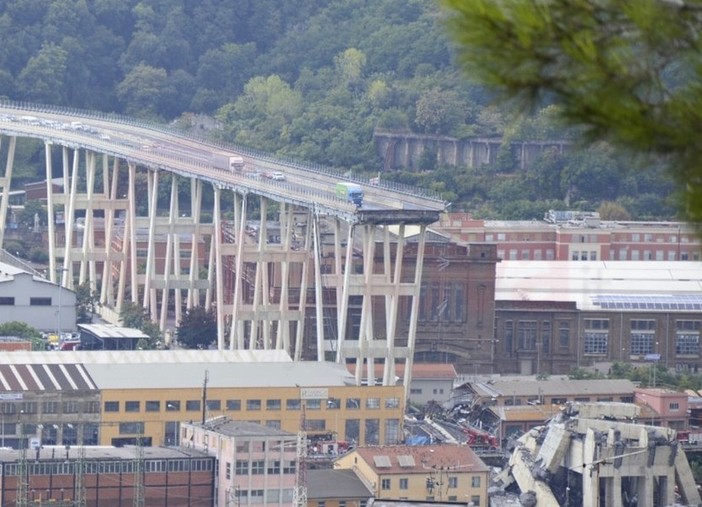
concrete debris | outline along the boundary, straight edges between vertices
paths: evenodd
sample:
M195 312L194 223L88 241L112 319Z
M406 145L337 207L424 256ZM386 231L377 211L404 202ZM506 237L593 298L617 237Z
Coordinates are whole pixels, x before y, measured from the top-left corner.
M499 484L506 489L513 481L521 492L519 498L521 506L558 507L597 507L604 505L611 507L661 507L673 505L697 506L702 503L685 453L678 443L674 429L635 424L638 407L632 403L573 403L545 426L531 430L517 440L507 469L499 476Z

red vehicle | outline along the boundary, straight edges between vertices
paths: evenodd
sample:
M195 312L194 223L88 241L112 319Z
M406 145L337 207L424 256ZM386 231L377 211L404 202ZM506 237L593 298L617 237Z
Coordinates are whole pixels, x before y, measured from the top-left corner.
M472 447L478 447L499 448L499 443L498 438L494 435L486 431L470 426L464 426L462 429L467 436L467 444Z

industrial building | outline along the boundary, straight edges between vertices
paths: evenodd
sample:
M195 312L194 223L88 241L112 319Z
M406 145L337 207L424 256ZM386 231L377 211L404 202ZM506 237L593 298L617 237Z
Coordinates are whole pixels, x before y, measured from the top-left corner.
M44 278L35 275L6 263L0 263L0 322L6 322L17 321L22 322L40 331L52 332L61 331L74 331L76 322L76 296L73 290L62 288L57 284L53 284Z
M14 450L0 449L0 505L55 505L59 506L80 505L95 507L120 507L126 505L137 505L173 507L212 507L215 488L215 459L202 452L191 449L181 449L157 447L97 447L45 446L32 449Z
M6 439L19 438L9 434L11 423L33 423L36 437L46 444L49 438L57 444L91 442L101 445L127 445L141 443L148 445L176 445L181 422L200 421L218 416L227 416L237 420L258 422L272 428L292 432L299 431L301 410L306 410L305 430L312 436L336 436L347 441L372 445L397 443L402 440L401 430L405 404L403 386L356 385L353 377L342 364L324 362L295 362L282 350L227 351L167 350L161 351L73 351L13 352L0 356L0 371L7 382L0 384L0 395L4 396L2 413L6 414Z

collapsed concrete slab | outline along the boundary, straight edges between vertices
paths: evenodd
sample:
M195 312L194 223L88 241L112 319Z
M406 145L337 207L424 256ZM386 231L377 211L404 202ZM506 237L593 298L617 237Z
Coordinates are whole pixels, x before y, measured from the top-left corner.
M571 506L596 507L603 505L610 507L662 507L675 504L698 506L701 501L687 458L676 438L674 429L636 424L638 406L631 403L572 403L546 425L532 430L519 438L510 459L508 473L501 481L505 485L516 482L525 502L543 507Z

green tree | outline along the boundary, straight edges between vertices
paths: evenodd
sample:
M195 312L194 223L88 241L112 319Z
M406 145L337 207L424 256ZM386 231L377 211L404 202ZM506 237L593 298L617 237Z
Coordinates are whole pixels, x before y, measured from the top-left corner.
M631 216L624 206L616 202L608 201L603 201L597 209L597 210L602 220L611 220L615 221L619 220L624 221L630 220Z
M26 201L24 208L19 212L18 221L23 227L30 228L34 227L35 223L35 217L39 217L39 225L46 225L46 207L38 200Z
M91 323L95 313L99 299L97 292L91 290L90 282L86 281L76 287L76 323Z
M10 336L30 340L32 344L32 350L46 350L46 344L42 337L41 333L36 329L23 322L15 321L11 321L0 324L0 336Z
M200 348L206 348L211 344L215 342L217 338L217 325L215 312L212 310L207 310L201 306L197 306L186 311L181 320L177 328L178 338L178 342L184 346L191 349Z
M138 346L142 349L155 349L161 341L161 333L158 325L151 320L147 310L137 303L131 302L125 302L120 312L120 321L123 326L140 330L150 338L139 342Z
M702 23L699 1L621 0L600 1L594 0L525 1L521 0L441 0L448 11L447 23L458 46L459 57L472 79L488 85L502 97L532 107L548 100L560 105L560 116L567 124L579 127L589 139L605 139L619 148L665 157L669 169L681 185L687 217L696 223L702 221L702 145L699 141L699 133L702 128L702 89L699 84L702 73L699 39Z
M31 58L18 76L18 86L22 91L24 97L28 100L44 103L62 103L65 98L65 87L68 76L67 62L68 54L64 49L52 43L45 43L36 55Z

